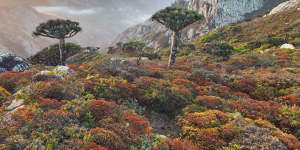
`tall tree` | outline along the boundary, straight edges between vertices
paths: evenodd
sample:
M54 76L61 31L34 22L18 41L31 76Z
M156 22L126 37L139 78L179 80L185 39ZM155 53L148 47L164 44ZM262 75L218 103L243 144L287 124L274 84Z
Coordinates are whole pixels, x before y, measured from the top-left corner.
M60 59L60 65L63 65L64 63L63 59L64 59L65 44L65 40L66 38L70 38L74 36L79 32L82 30L80 26L79 28L79 23L68 20L65 20L58 19L54 20L48 20L47 22L43 23L36 27L36 29L33 33L34 36L42 36L52 38L59 39L59 43Z
M144 53L144 49L146 48L146 44L144 42L136 40L137 41L133 41L126 43L123 44L122 50L129 53L134 53L137 57L137 65L140 65L140 62L142 57Z
M161 10L156 13L152 16L152 20L157 22L165 26L174 33L172 35L172 40L170 54L169 60L168 67L169 68L175 63L177 50L180 40L180 31L186 27L202 19L204 17L203 16L194 11L188 9L183 7L168 7L166 8Z

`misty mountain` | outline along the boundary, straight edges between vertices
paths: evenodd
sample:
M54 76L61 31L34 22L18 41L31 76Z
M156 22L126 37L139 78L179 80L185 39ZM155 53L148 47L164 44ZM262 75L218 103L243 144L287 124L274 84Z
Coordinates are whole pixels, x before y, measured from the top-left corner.
M45 47L56 42L57 41L45 38L34 38L30 35L38 24L47 20L56 18L69 19L80 22L83 31L70 40L85 46L100 46L111 41L120 33L129 27L144 21L158 10L171 4L173 0L154 0L150 1L144 0L109 0L111 1L103 0L24 0L20 2L19 0L0 0L0 15L1 23L0 28L2 32L0 34L0 47L1 51L9 50L14 53L23 57L27 57L35 53Z

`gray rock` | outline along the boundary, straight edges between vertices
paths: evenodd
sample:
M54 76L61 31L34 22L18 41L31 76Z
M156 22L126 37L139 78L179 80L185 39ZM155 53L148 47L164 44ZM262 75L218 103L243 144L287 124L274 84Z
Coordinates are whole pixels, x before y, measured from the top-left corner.
M295 49L295 46L291 44L286 44L288 43L284 44L279 48L284 49Z
M22 99L14 99L10 105L5 108L7 111L11 111L14 110L19 107L23 105L24 104L24 100Z
M18 71L22 72L30 68L31 66L31 64L21 57L19 57L13 54L4 54L0 56L0 73L1 73L9 71Z
M62 79L64 76L69 75L75 75L76 73L75 71L71 69L67 66L59 66L55 67L52 71L47 71L49 70L42 71L33 76L32 80L35 82L48 80L49 79Z

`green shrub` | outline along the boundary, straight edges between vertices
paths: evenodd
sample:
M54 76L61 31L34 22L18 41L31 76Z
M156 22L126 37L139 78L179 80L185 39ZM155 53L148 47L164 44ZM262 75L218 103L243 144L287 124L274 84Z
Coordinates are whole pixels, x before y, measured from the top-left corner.
M11 94L5 89L1 87L0 88L0 107L7 99L8 101L8 99Z
M262 43L267 44L269 44L275 46L279 46L285 43L287 43L287 40L282 38L267 37L267 38L262 41Z
M300 38L297 38L295 39L291 42L294 46L295 45L296 48L300 48Z
M300 26L300 19L299 19L295 21L290 25L293 27Z
M228 31L235 32L241 32L242 30L242 28L240 26L230 25L226 27L227 32Z
M234 51L239 53L246 54L250 53L252 51L248 49L238 48L234 48Z
M178 56L184 56L188 55L194 51L195 51L195 46L192 44L183 44L185 45L181 45L179 48L179 52Z
M206 43L211 42L223 36L223 35L220 31L216 30L214 30L210 32L202 37L199 42L202 43Z
M201 49L208 53L216 56L221 57L225 60L227 60L233 53L234 48L230 45L228 43L222 42L212 42L214 43L209 43L205 44L203 48Z
M238 39L232 39L228 42L231 44L236 43L241 41Z
M50 66L55 66L59 64L60 63L60 59L59 46L58 44L54 44L56 45L52 45L46 48L45 48L35 55L29 58L32 64L42 64ZM64 56L63 60L65 61L67 58L72 56L80 52L81 48L80 45L79 45L72 43L66 43L65 46Z

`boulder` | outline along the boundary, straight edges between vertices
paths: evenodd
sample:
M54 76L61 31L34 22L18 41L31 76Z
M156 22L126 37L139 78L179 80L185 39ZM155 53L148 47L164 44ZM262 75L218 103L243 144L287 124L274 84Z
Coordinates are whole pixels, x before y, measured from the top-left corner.
M51 79L62 79L64 76L69 75L73 75L77 73L72 69L71 69L67 66L59 66L55 67L52 71L45 70L40 72L33 76L32 80L35 82L41 81L45 81Z
M18 56L17 56L13 54L4 54L0 56L0 73L1 73L9 71L18 71L22 72L30 68L31 66L32 65L23 58Z
M24 104L24 100L22 99L14 99L10 105L5 108L7 111L12 111L21 106Z
M284 44L279 48L284 49L295 49L295 46L291 44L286 44L288 43Z

